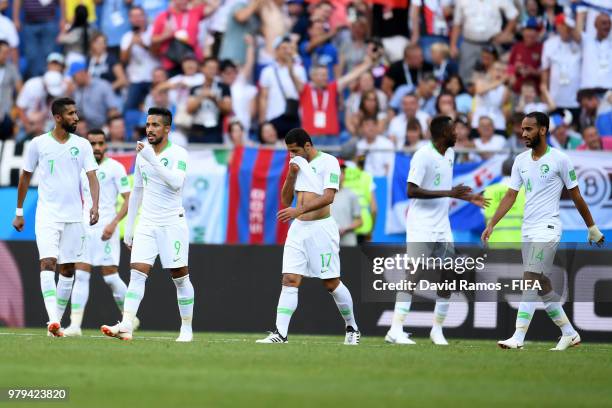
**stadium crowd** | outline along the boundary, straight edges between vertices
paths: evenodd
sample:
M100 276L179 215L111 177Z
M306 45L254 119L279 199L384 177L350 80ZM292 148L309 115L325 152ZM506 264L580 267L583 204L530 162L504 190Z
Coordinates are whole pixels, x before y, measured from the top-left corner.
M79 135L93 128L104 128L112 142L134 141L142 135L146 109L152 106L167 107L174 115L172 139L178 144L278 145L290 128L302 126L314 137L315 144L340 145L368 154L369 168L375 177L386 173L393 149L414 148L428 140L428 123L437 113L451 116L457 122L458 146L478 150L457 155L459 163L488 157L501 149L521 150L520 125L523 114L538 110L551 113L551 145L565 149L612 150L612 67L611 2L607 0L309 0L11 0L2 0L0 20L0 139L15 138L19 143L50 129L50 101L57 96L73 96L80 112Z

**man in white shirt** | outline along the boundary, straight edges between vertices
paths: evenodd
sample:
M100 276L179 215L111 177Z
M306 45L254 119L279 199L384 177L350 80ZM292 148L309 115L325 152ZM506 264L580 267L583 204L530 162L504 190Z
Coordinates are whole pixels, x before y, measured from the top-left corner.
M93 129L88 132L87 138L92 147L94 156L98 165L97 176L100 188L99 211L99 222L93 227L86 227L86 250L81 262L76 264L75 282L72 290L70 324L64 331L64 336L82 336L81 327L85 309L89 296L90 277L94 266L100 266L102 277L111 290L115 301L121 313L123 309L124 298L128 288L119 275L118 270L120 255L120 241L118 223L124 218L127 213L130 190L128 178L124 166L117 161L106 156L106 136L101 129ZM84 217L88 216L92 203L89 184L85 175L81 173L81 184L83 192L84 209L83 213ZM116 212L117 198L120 193L123 198L123 202L120 210Z
M493 123L492 119L486 116L482 116L479 120L478 125L478 132L480 137L474 140L475 147L479 150L479 153L483 159L487 159L491 157L499 151L505 148L507 142L504 137L495 133L494 123Z
M524 184L526 200L522 227L523 241L522 253L524 269L523 280L530 284L532 289L523 290L523 298L518 309L515 334L510 338L497 343L502 349L515 349L522 348L527 330L539 299L543 301L547 314L562 331L562 335L556 347L550 350L560 351L579 344L581 339L567 317L557 294L553 291L550 278L556 250L561 237L562 227L559 215L560 198L563 188L567 188L570 196L588 228L587 240L591 244L601 245L604 241L604 237L594 222L589 209L580 193L576 172L568 156L561 151L547 145L546 141L549 124L549 117L540 111L527 114L522 123L523 136L529 149L517 156L513 165L509 187L498 208L482 234L482 242L487 242L495 226L511 208L520 189Z
M387 176L392 168L395 156L395 147L392 141L386 137L377 134L377 122L375 118L371 117L367 117L362 120L361 127L361 137L356 146L358 155L365 155L365 161L364 170L369 173L374 177L382 177Z
M543 47L541 68L542 70L542 84L548 88L550 95L556 106L560 109L577 109L579 106L576 96L578 92L580 83L582 51L580 44L573 40L571 28L574 24L567 18L562 13L555 17L555 25L558 35L551 37L544 42Z
M611 20L610 16L602 13L598 15L595 21L595 35L588 32L578 34L581 38L583 55L582 64L582 74L581 89L593 88L612 89L612 49Z
M171 143L168 138L172 122L172 114L165 108L150 108L148 112L146 127L148 144L137 142L137 154L134 173L134 187L129 202L124 242L131 251L130 267L131 271L130 280L124 303L122 321L114 326L102 325L101 330L105 335L123 340L131 340L134 320L145 291L145 283L158 255L163 268L169 270L177 290L177 300L182 324L177 342L191 342L193 338L192 323L194 300L194 289L190 281L188 267L189 234L182 202L182 191L187 169L187 151L183 148ZM141 209L138 224L134 232L135 217Z
M9 18L2 14L0 14L0 40L4 40L9 44L11 51L11 60L15 65L19 65L19 54L18 50L19 44L19 36L14 23Z
M82 224L81 171L85 171L89 182L92 204L89 214L89 225L95 225L98 220L98 209L99 187L95 172L98 166L94 158L91 146L87 140L73 134L79 121L75 102L69 98L61 98L53 101L51 108L55 123L54 129L48 133L35 137L28 145L24 167L19 182L16 216L12 224L17 231L22 231L25 223L23 216L23 206L33 172L38 167L39 184L35 228L36 240L39 253L41 272L40 276L42 293L49 320L46 328L50 336L63 337L60 323L72 290L75 270L75 263L81 261L85 249L85 232ZM59 279L56 286L55 277L56 265L59 265Z
M511 0L457 0L454 11L453 26L451 34L451 58L459 58L459 73L465 84L471 80L474 66L480 57L482 49L491 43L498 45L514 42L514 31L519 13ZM506 26L502 32L502 12L507 21ZM457 45L460 36L464 37L460 51Z
M455 154L453 148L457 139L453 120L446 116L436 116L431 123L432 141L418 150L412 157L407 182L407 195L411 198L406 223L407 253L414 258L430 256L444 258L454 256L453 234L451 230L449 216L450 198L461 199L482 207L488 204L481 195L472 194L470 187L459 185L452 187ZM406 345L416 344L403 330L404 321L409 312L412 300L412 291L397 291L396 300L391 328L385 338L385 342ZM430 338L435 345L448 345L442 331L442 326L448 312L450 292L439 290L434 311L434 319ZM432 276L424 276L429 270L419 270L411 278L417 281L424 277L431 281ZM447 277L443 272L439 280L444 281Z
M287 132L292 129L300 127L300 120L298 112L299 95L307 78L304 68L294 62L293 47L289 37L277 38L274 45L276 57L275 62L267 66L262 70L259 82L260 88L259 95L259 119L260 123L268 121L274 124L280 138L284 138Z
M413 94L408 94L402 97L402 112L394 117L389 124L388 136L394 144L396 149L402 149L405 144L407 125L409 119L417 119L421 127L423 134L427 134L430 119L430 115L419 109L419 101L417 96Z

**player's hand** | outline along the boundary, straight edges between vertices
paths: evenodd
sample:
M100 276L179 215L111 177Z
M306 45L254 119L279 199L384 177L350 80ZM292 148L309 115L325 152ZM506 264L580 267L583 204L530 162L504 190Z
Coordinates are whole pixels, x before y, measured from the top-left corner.
M12 224L16 231L20 232L23 230L25 223L24 217L22 216L15 216L14 220L13 220Z
M142 151L145 146L144 142L138 141L136 145L136 152L139 153Z
M145 144L142 142L137 142L138 145L142 145L142 146L139 150L137 145L137 150L138 154L140 154L143 159L147 160L151 164L155 163L156 159L154 150L153 149L150 144Z
M485 244L487 244L490 237L493 231L493 227L491 225L487 225L481 236L481 241Z
M590 245L596 244L599 247L603 245L605 238L604 236L596 225L592 225L592 226L588 228L588 236L587 238Z
M94 225L98 222L99 216L98 212L98 208L94 207L92 207L90 211L90 225Z
M298 209L293 207L287 207L287 208L280 210L277 214L277 219L282 222L288 222L292 219L294 219L300 216L302 212Z
M110 239L114 233L116 228L117 224L113 222L112 222L106 226L103 231L103 233L101 237L102 241L106 241Z
M469 202L481 208L486 208L490 205L490 201L492 201L488 198L486 198L482 195L478 194L473 194L470 198Z
M458 199L462 199L468 201L469 201L469 197L472 191L471 187L466 186L462 183L452 188L450 193L450 197Z

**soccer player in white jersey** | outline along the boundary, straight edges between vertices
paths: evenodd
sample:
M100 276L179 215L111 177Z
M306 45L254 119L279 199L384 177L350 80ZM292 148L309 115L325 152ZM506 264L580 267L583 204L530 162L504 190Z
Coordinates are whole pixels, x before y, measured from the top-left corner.
M277 309L275 330L256 343L287 343L287 337L290 320L298 305L298 290L303 277L319 278L332 296L345 322L346 331L344 344L355 345L359 344L360 336L354 314L352 297L348 289L340 280L339 237L338 226L330 214L330 207L339 188L340 174L339 162L335 157L317 150L313 145L310 137L306 131L299 127L288 132L285 139L291 158L288 174L282 189L281 198L284 208L277 215L280 222L288 222L293 220L288 232L284 247L282 273L282 286ZM291 207L296 192L297 194L296 207ZM299 185L306 179L310 180L308 186Z
M177 291L178 306L182 322L178 342L192 342L192 323L194 300L194 289L189 277L188 266L189 232L182 203L182 191L187 169L187 151L183 148L171 143L168 138L172 122L172 114L165 108L149 108L146 125L147 143L137 142L137 154L134 173L134 186L129 202L124 242L131 250L131 273L129 285L125 297L122 321L114 326L102 325L101 330L105 335L125 340L132 340L133 322L144 294L146 280L158 254L163 268L169 269ZM134 232L134 222L139 209L141 209L139 221Z
M47 327L49 335L63 337L60 323L71 293L75 270L75 263L80 261L85 249L85 232L82 224L81 171L84 170L90 185L92 204L89 214L89 225L95 225L98 220L98 205L99 187L95 172L98 167L93 155L92 148L86 139L73 134L79 120L75 103L71 98L61 98L53 101L51 108L55 123L55 127L52 131L36 137L29 143L26 154L24 167L19 180L16 216L12 224L17 231L22 231L25 224L22 208L34 170L38 167L38 176L39 180L35 227L36 240L39 253L41 272L40 277L42 294L48 317ZM55 277L56 265L59 265L59 278L56 286Z
M562 335L557 345L552 350L563 350L579 344L581 339L567 317L557 295L553 291L549 276L562 230L559 214L560 195L565 187L588 228L587 241L599 245L604 243L604 237L594 222L589 209L581 195L575 171L569 157L563 152L547 145L546 138L549 126L549 117L540 111L527 114L522 123L522 135L529 149L516 157L512 170L509 188L494 215L482 234L483 243L488 240L495 226L511 208L522 185L525 186L526 199L522 230L522 254L524 269L523 279L531 284L534 289L525 290L518 310L514 335L509 339L497 342L500 347L506 349L518 349L523 347L525 336L536 307L538 296L544 303L546 312L556 325L561 328ZM536 290L535 281L539 282L540 291Z
M480 194L473 194L471 188L460 184L452 188L453 168L455 157L453 147L456 141L456 135L452 118L445 116L438 116L433 119L430 125L432 141L416 151L411 160L407 183L407 194L411 198L406 223L407 252L410 256L419 257L441 257L454 256L453 234L450 227L449 214L450 198L462 199L481 207L488 203ZM396 300L391 328L385 336L385 341L389 343L408 345L416 344L403 330L404 321L409 312L412 300L412 292L401 291L396 294ZM429 335L435 345L449 345L441 330L449 308L450 291L438 291L438 297L435 304L433 325ZM425 271L417 271L413 279L422 278Z
M99 129L93 129L88 132L87 138L92 147L94 156L98 165L97 176L100 185L99 222L93 227L86 228L86 249L82 262L76 264L75 282L72 290L70 324L64 331L64 336L82 336L81 325L89 294L90 275L94 266L100 266L104 281L110 287L115 301L121 312L127 287L118 274L118 269L120 254L120 238L117 226L127 213L130 188L125 168L117 161L106 156L106 138L104 132ZM88 214L91 203L88 181L82 172L81 179L84 203L84 216ZM117 198L120 193L123 197L124 201L119 211L116 211Z

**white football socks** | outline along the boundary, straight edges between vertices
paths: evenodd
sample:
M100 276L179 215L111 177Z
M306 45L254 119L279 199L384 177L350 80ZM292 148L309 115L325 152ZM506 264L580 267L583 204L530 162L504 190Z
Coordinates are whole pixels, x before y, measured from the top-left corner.
M449 299L439 297L436 301L434 311L433 328L442 328L444 322L447 315L449 309L450 303Z
M524 290L517 314L515 326L515 332L513 336L518 342L523 343L531 321L536 308L539 297L536 289L531 289L527 290Z
M114 273L112 274L103 276L104 281L108 285L112 292L114 300L118 307L121 312L123 312L124 306L124 301L128 288L124 281L120 277L119 273Z
M177 301L182 322L181 327L181 332L186 330L191 331L192 329L192 323L194 303L194 289L189 277L189 274L182 277L173 279L175 285L177 290Z
M57 317L59 322L61 322L63 315L71 296L72 288L74 280L74 276L70 277L66 277L60 274L59 275L57 286Z
M41 271L40 277L41 289L42 294L45 306L48 316L49 322L58 322L57 313L57 298L55 276L55 271Z
M410 310L412 297L411 293L405 292L398 292L396 295L396 300L392 322L391 326L390 331L395 332L399 332L403 331L403 325L406 317Z
M559 301L555 301L556 295L554 291L550 291L550 292L542 296L542 300L544 303L546 312L551 319L561 329L563 336L570 336L576 334L576 332L566 315L560 302Z
M133 327L133 320L137 313L140 303L144 297L146 278L147 280L147 275L132 268L131 273L130 280L125 297L123 315L123 319L120 325L126 330L131 331Z
M350 326L357 331L358 329L353 310L353 301L350 293L347 287L341 282L339 284L333 292L330 292L337 306L340 313L344 319L346 327Z
M88 300L90 280L91 273L81 270L75 270L74 283L71 298L71 304L70 327L81 328L85 308Z
M298 305L298 288L294 287L282 286L281 294L280 294L277 308L276 323L276 327L278 331L283 337L287 337L288 329L291 318Z

